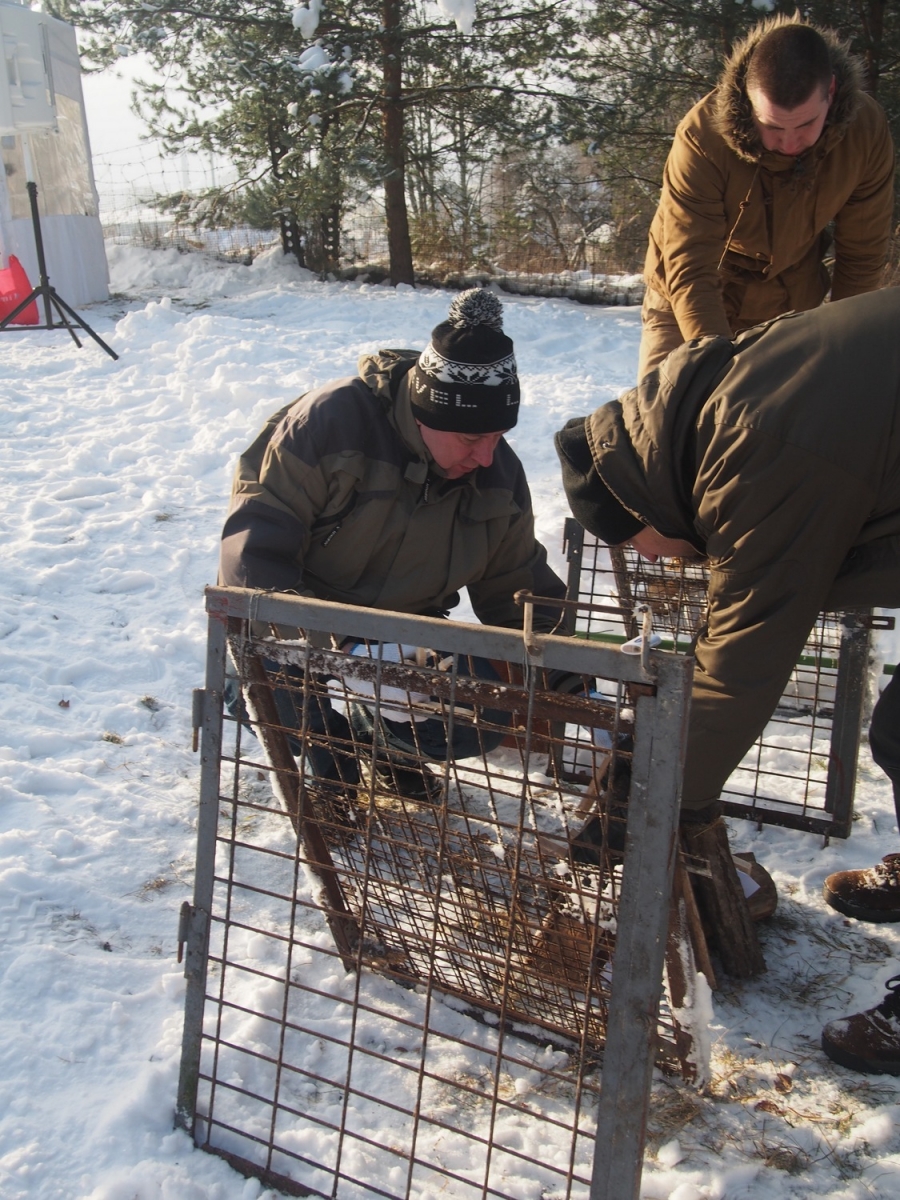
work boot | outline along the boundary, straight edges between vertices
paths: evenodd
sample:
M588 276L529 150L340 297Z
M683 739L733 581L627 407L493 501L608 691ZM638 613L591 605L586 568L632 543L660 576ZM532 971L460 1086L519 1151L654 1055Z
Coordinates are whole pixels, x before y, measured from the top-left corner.
M872 922L900 922L900 853L893 853L885 856L880 864L870 868L837 872L826 878L823 887L823 896L828 905L847 916Z
M831 1022L823 1028L821 1045L826 1055L835 1062L849 1069L869 1074L883 1074L900 1075L900 974L887 981L888 994L880 1004L868 1010Z
M376 764L375 771L377 779L390 793L413 802L434 805L439 805L443 797L443 788L442 781L425 767L417 768L402 767L391 761L380 761Z

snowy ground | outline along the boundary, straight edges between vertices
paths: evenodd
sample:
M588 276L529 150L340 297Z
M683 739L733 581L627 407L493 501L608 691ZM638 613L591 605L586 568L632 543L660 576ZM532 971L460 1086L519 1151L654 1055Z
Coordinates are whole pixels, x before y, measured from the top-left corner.
M2 431L4 584L0 600L1 746L0 763L0 1193L5 1200L257 1200L264 1191L171 1130L180 1045L183 980L174 958L178 907L191 891L197 763L190 751L190 691L202 682L205 630L202 589L215 576L217 544L234 459L270 412L310 386L353 371L358 354L385 345L421 345L449 305L446 293L315 282L277 258L233 268L172 252L111 249L115 299L85 314L122 357L114 363L92 344L79 352L64 333L3 334L0 421ZM835 868L870 864L897 845L889 788L863 752L853 838L824 848L817 836L734 823L732 843L755 852L780 884L781 909L763 936L770 971L759 981L715 994L713 1086L703 1095L660 1081L655 1093L643 1195L670 1200L894 1197L900 1193L900 1080L856 1076L828 1064L817 1047L822 1022L880 1000L884 978L897 971L900 930L851 924L822 905L821 882ZM638 337L637 311L583 307L562 300L506 299L506 328L515 339L525 394L520 422L511 439L527 467L542 537L560 571L563 498L550 436L568 417L586 412L632 382Z

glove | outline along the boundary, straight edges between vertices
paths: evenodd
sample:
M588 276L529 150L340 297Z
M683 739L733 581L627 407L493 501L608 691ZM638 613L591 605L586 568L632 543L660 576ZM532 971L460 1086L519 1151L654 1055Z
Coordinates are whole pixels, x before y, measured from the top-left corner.
M428 720L431 715L416 711L416 706L431 700L429 695L382 684L380 688L380 716L391 721L408 723ZM375 661L380 657L384 662L401 663L405 662L416 663L422 656L416 647L391 643L372 644L356 643L348 647L350 654ZM374 681L358 678L350 674L354 696L365 699L369 707L374 707L375 695Z

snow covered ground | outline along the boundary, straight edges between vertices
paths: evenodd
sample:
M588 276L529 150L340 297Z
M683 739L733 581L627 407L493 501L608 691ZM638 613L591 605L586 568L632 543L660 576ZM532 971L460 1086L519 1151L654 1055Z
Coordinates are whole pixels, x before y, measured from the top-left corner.
M239 268L176 253L110 249L115 299L84 314L122 357L115 363L91 343L79 352L64 333L10 332L0 341L0 423L3 463L3 586L0 595L0 1112L0 1195L5 1200L256 1200L267 1193L172 1130L184 985L174 957L178 908L191 891L198 762L190 750L190 692L202 682L205 632L202 589L215 578L218 539L234 460L268 414L305 389L353 371L359 353L383 346L421 346L450 301L442 292L317 282L276 256ZM898 970L900 929L848 923L820 900L822 879L837 868L870 864L898 845L889 788L863 750L853 837L824 848L819 836L733 823L734 847L753 851L777 878L782 906L762 936L770 970L758 982L725 988L715 995L713 1085L702 1095L663 1080L656 1084L642 1194L662 1200L886 1199L900 1194L900 1079L855 1076L830 1065L817 1047L822 1022L880 1000L884 978ZM588 411L633 382L639 313L535 298L506 298L506 328L515 340L525 390L521 419L511 438L529 473L541 536L562 571L560 532L566 511L550 436L568 417Z

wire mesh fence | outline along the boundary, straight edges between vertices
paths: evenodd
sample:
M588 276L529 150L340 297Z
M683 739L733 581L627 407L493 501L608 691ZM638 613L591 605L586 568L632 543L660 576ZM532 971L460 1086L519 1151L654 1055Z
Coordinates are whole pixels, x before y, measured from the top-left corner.
M698 986L684 905L670 908L675 842L690 660L672 653L631 656L605 646L227 589L211 589L207 684L196 696L203 754L195 898L181 915L188 987L178 1118L200 1145L290 1194L347 1197L584 1197L622 1200L638 1194L651 1067L703 1076L703 1053L691 1036L691 1013ZM626 766L632 789L609 802L610 782ZM569 691L549 686L555 672L569 680ZM306 631L285 641L286 626ZM664 958L668 985L660 1005ZM226 679L228 653L237 675Z
M586 303L639 304L643 291L633 245L624 257L609 225L585 199L593 194L589 180L574 179L564 186L565 198L556 202L535 192L528 213L511 210L522 206L521 191L501 177L482 180L477 196L455 209L452 204L433 213L411 203L410 218L413 255L417 279L462 288L490 280L511 293L569 297ZM148 139L142 145L93 156L93 167L105 237L114 244L206 253L236 261L247 261L283 241L275 213L270 228L256 229L238 219L225 219L229 204L211 209L201 200L204 195L227 193L237 179L233 165L221 156L207 153L165 154L159 139ZM340 232L327 238L338 250L324 259L315 230L296 231L305 265L325 275L381 281L389 274L389 253L383 197L377 192L345 206L340 216Z
M868 686L870 629L893 628L893 619L862 612L821 612L766 729L730 777L722 794L727 814L841 837L850 835L859 746ZM608 548L571 519L565 524L569 566L568 595L585 603L621 604L624 616L615 618L582 608L578 621L578 634L613 644L629 640L639 634L633 613L642 603L649 607L663 644L687 653L704 620L708 574L704 565L673 559L648 563L629 548Z

